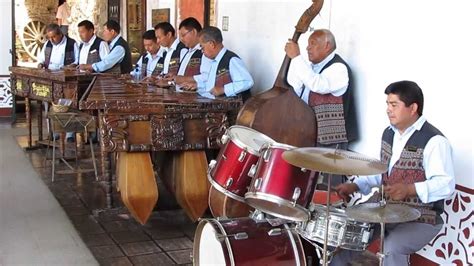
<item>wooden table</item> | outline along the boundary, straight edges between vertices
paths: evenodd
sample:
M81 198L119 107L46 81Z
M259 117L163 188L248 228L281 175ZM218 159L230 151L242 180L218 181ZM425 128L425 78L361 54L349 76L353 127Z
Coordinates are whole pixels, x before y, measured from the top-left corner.
M207 208L207 201L209 186L207 179L207 163L205 149L218 149L221 136L230 125L234 124L238 111L242 105L241 99L235 97L212 99L206 98L194 93L177 92L172 88L164 88L143 84L134 84L129 81L103 76L96 76L79 104L81 110L99 110L99 121L102 155L116 153L118 158L116 163L117 187L125 204L135 218L142 223L146 222L156 202L158 195L150 151L159 152L162 159L159 166L161 177L191 219L197 220ZM111 206L112 169L109 170L105 181L108 205Z
M86 90L92 79L93 75L75 70L52 70L32 68L22 67L9 67L11 80L12 93L19 96L25 97L25 101L26 117L28 125L28 148L32 148L32 122L30 100L34 100L50 102L56 102L61 98L67 98L73 100L72 106L77 108L79 99ZM38 114L38 139L40 142L43 138L42 123L42 109L40 106Z

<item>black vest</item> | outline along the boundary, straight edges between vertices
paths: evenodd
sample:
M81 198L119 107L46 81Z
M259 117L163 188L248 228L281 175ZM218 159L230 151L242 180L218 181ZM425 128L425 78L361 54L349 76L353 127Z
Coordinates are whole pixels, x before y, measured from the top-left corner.
M202 56L203 56L201 48L194 51L195 52L191 55L190 59L185 67L184 73L183 76L192 76L200 74L200 68L202 60ZM181 67L181 63L180 62L180 66L179 69Z
M75 40L72 39L65 35L66 39L66 45L65 50L64 63L63 61L64 66L74 63L75 59L75 55L74 50ZM52 50L53 45L51 41L47 41L45 51L45 58L44 65L47 69L49 66Z
M329 61L321 70L319 73L320 74L331 65L335 63L341 63L345 65L347 69L349 78L347 90L342 96L337 97L329 93L324 95L318 94L313 92L309 92L308 103L314 110L317 118L318 128L318 144L334 144L344 142L350 142L358 139L358 126L354 103L355 104L352 86L352 75L350 67L348 65L339 55L335 54L334 58ZM340 124L345 123L345 128L337 128L336 124ZM318 102L317 106L315 106L315 102ZM336 113L338 109L341 113ZM336 119L340 122L335 122Z
M410 184L426 181L425 170L423 166L423 152L429 140L433 137L439 135L444 136L440 131L429 123L425 122L421 129L414 132L407 142L402 152L400 157L393 167L390 174L386 173L382 174L382 180L384 184L391 185L398 183ZM406 204L417 209L421 212L421 217L416 221L432 224L437 224L442 223L441 215L444 209L444 200L440 200L435 202L424 204L417 196L403 200L402 204ZM389 128L384 131L382 138L381 153L381 162L388 164L392 156L392 146L394 135L394 131ZM388 198L388 202L395 203L401 203L398 201L394 201Z
M130 49L128 43L121 37L119 37L115 44L112 48L111 51L116 47L118 46L122 46L124 48L125 52L124 58L123 58L121 62L118 63L106 72L111 72L116 73L114 72L119 72L122 74L126 74L131 72L133 68L132 69L131 54Z
M158 61L152 73L151 72L151 76L155 76L160 75L163 69L164 56L166 55L166 51L163 55ZM148 53L144 53L141 58L142 58L141 72L141 76L144 77L148 76L147 75L147 73L149 58L147 57Z
M89 49L88 55L87 57L86 64L92 64L101 61L100 52L100 45L103 40L97 36L96 37L96 38ZM79 55L84 45L82 42L79 47Z
M181 52L183 49L187 49L183 43L181 42L179 42L176 48L173 52L170 59L168 68L168 72L164 74L171 74L176 75L178 71L180 63L181 57L180 59Z
M233 52L229 50L227 50L221 59L219 63L217 68L216 75L215 86L218 87L223 87L227 84L232 82L232 80L230 74L230 60L234 57L241 58L238 55ZM242 97L243 102L244 102L251 97L250 89L244 91L237 94L238 96Z

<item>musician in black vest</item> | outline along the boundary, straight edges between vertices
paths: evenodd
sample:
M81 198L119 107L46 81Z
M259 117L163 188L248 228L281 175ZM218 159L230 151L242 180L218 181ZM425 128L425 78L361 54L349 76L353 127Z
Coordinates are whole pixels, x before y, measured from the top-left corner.
M214 96L241 96L245 100L250 97L250 88L253 86L254 82L243 61L234 53L224 47L222 33L218 28L210 26L205 28L201 31L199 39L203 54L210 59L209 68L200 74L200 78L195 78L195 81L184 85L184 89L197 90L202 93L208 93Z
M177 74L180 63L187 51L187 49L183 43L176 37L176 33L174 27L170 23L166 22L161 22L154 26L155 34L160 45L164 48L166 53L163 54L163 68L162 75L170 74L174 76Z
M132 69L131 54L130 49L128 44L121 36L120 31L121 29L119 23L113 20L109 20L104 24L103 33L103 39L109 43L110 53L103 58L101 58L101 61L91 64L83 64L79 65L80 70L85 70L93 72L103 72L120 74L128 74Z
M38 67L47 69L56 70L68 65L75 64L77 63L78 51L78 47L76 41L63 34L58 24L54 24L49 24L46 28L46 33L48 40L44 46L38 58Z
M147 52L142 55L137 62L135 69L138 69L141 78L149 77L158 75L162 72L163 68L163 61L162 57L164 49L162 49L157 41L156 35L154 30L147 30L142 36L144 47ZM129 74L135 75L134 70Z
M424 99L422 91L416 83L411 81L401 81L390 84L385 90L387 107L386 111L391 125L384 130L382 137L381 152L381 161L389 165L388 172L381 175L363 177L359 177L352 183L348 183L337 186L336 191L347 200L352 193L359 191L364 194L368 194L372 187L377 187L383 184L388 204L393 203L400 203L418 209L421 213L421 217L416 221L405 223L387 224L384 245L384 265L402 266L408 265L409 255L420 250L436 236L443 226L442 214L444 206L444 200L452 195L455 189L455 183L453 167L452 150L447 138L436 128L427 121L423 114ZM333 259L333 265L347 265L343 263L350 261L357 253L343 251L340 255L336 255Z
M314 110L316 119L318 132L314 146L347 150L350 142L357 140L358 136L352 82L351 71L347 63L335 52L336 48L336 42L333 34L329 30L323 29L313 31L308 40L307 50L309 62L304 59L297 44L293 41L289 40L285 47L286 55L292 59L287 79L289 84L293 87L298 96L310 106ZM330 181L334 184L339 184L346 181L346 177L337 175ZM324 174L324 180L318 180L318 183L326 183L328 178Z
M79 46L79 58L78 60L79 64L92 64L100 61L108 55L110 51L107 42L95 35L95 29L94 25L91 21L87 20L82 20L78 25L78 31L82 42Z
M198 20L192 17L190 17L185 19L180 23L179 28L179 33L181 42L184 43L188 50L180 64L177 76L171 76L167 79L174 80L177 85L181 85L186 83L193 82L195 78L199 78L199 74L201 73L201 69L205 70L209 68L210 60L203 55L201 47L199 43L199 34L202 29L202 27Z

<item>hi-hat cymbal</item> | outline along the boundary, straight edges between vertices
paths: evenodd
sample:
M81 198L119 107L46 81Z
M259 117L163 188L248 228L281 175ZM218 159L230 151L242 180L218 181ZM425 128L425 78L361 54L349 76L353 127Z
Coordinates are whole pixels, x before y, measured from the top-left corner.
M349 151L326 148L312 147L306 147L304 148L297 148L289 151L285 151L282 156L284 160L291 164L299 167L321 172L342 175L370 175L383 173L387 171L387 165L383 164L380 160L374 159L358 153Z
M374 223L399 223L413 221L419 218L422 214L417 209L410 207L406 205L398 204L390 204L382 205L379 203L364 203L350 207L345 210L347 216L357 221L363 222Z

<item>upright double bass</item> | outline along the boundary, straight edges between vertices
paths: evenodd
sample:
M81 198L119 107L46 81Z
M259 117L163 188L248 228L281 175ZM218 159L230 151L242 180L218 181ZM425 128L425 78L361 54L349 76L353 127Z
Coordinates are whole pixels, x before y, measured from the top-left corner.
M317 126L314 112L308 105L297 96L293 89L288 83L286 79L291 59L287 56L285 56L277 77L272 88L249 99L244 105L239 112L236 123L239 125L247 126L265 134L278 142L287 144L298 147L310 147L315 145L317 137ZM209 207L214 217L238 217L247 216L251 210L250 206L229 197L220 192L211 186L209 193ZM320 11L323 4L323 0L313 0L312 5L303 14L296 25L292 40L297 43L300 36L307 31L311 22Z
M291 59L287 56L285 56L277 77L272 88L249 99L240 110L237 119L237 124L250 127L269 136L273 139L279 142L299 147L314 146L316 142L317 134L317 128L314 111L298 97L286 79ZM292 40L297 43L300 35L307 31L311 22L320 11L323 4L323 0L313 0L313 3L303 14L296 25Z

